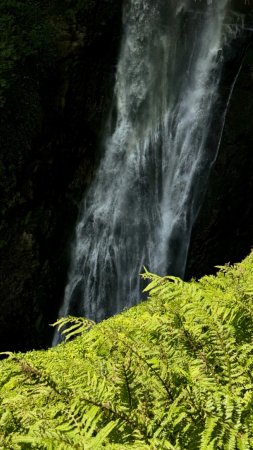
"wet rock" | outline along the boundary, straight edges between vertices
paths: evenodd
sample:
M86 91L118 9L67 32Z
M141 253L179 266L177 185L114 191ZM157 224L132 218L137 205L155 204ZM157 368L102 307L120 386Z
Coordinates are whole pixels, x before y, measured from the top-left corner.
M253 133L253 81L251 68L253 63L253 46L248 41L242 67L234 89L227 114L220 150L210 176L208 189L201 209L193 230L191 244L188 257L187 278L193 276L198 277L215 271L214 265L222 265L229 262L234 263L239 261L249 253L253 245Z

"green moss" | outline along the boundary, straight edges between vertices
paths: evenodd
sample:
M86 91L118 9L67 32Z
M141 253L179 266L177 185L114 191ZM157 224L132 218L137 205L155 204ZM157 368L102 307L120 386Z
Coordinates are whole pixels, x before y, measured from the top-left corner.
M10 354L9 358L1 363L0 388L0 448L9 449L128 449L225 449L253 449L253 382L252 378L253 358L252 342L253 324L253 252L247 259L233 267L222 267L217 276L207 276L198 281L185 282L173 277L161 278L150 273L143 276L152 281L146 289L150 296L148 300L133 308L98 325L81 319L70 318L59 322L67 339L79 334L77 338L46 351L23 354Z

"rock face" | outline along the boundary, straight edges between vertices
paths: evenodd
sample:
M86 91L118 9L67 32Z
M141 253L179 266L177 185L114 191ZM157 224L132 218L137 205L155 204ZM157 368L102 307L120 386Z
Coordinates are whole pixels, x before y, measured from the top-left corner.
M1 147L0 158L1 181L0 254L0 303L1 307L0 324L0 350L22 350L45 347L50 344L53 330L47 325L54 321L62 299L69 259L69 247L78 213L78 206L83 193L92 178L98 157L99 143L113 92L115 70L121 31L121 3L110 0L95 1L89 0L79 9L60 12L49 17L55 48L45 74L38 74L34 62L25 57L23 63L22 80L15 83L16 95L8 93L0 124Z
M228 262L233 263L238 262L249 253L253 245L253 121L253 46L249 39L246 45L241 71L237 80L230 103L228 111L219 153L211 173L208 190L193 231L188 259L187 278L192 276L198 277L215 271L214 266L218 264L223 265ZM226 77L222 88L226 90Z

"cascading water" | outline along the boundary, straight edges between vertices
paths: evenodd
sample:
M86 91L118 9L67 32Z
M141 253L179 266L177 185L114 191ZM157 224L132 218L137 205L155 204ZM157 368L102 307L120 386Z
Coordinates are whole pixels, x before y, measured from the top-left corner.
M162 275L167 273L183 276L185 267L192 226L198 210L210 168L216 154L223 122L221 117L215 148L210 148L207 143L213 111L217 100L217 94L223 63L223 50L235 32L234 28L225 25L226 9L229 0L220 0L208 3L198 11L192 9L192 0L130 0L124 7L123 23L124 31L117 70L114 107L111 114L109 130L104 140L104 155L94 181L85 198L72 251L71 266L63 305L59 315L78 314L98 321L136 303L140 297L140 274L144 265L150 270Z

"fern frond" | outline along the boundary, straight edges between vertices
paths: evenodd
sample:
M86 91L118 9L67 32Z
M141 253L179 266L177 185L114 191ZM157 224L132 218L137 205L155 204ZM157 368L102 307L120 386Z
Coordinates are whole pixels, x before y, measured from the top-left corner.
M81 317L66 316L68 317L64 317L60 318L54 323L51 326L57 327L58 331L59 332L64 336L65 340L66 341L67 341L90 330L95 324L96 323L92 321Z

